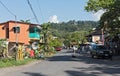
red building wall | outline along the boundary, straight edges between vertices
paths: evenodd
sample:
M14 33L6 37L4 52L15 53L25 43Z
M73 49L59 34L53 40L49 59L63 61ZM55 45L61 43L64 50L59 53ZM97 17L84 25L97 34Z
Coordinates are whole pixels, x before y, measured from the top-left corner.
M12 42L16 42L16 40L21 43L29 44L30 39L29 38L29 24L20 23L16 23L10 22L9 25L9 32L10 30L9 37L9 41ZM12 29L14 29L12 28L16 26L19 26L20 28L20 33L17 33L17 36L16 33L14 33ZM11 32L11 30L12 30L12 31Z
M0 26L0 39L2 39L6 38L6 27L8 27L8 24L6 23L1 23Z
M4 39L2 38L6 39L6 35L8 35L8 33L6 33L6 28L9 28L9 39L8 37L9 42L16 42L16 40L20 43L30 44L29 43L30 39L29 38L29 28L30 24L26 23L19 22L11 21L7 21L9 22L1 23L0 26L0 38ZM16 34L15 32L14 34L13 27L15 27L16 26L19 26L20 28L20 33L17 34L17 37ZM3 28L4 26L4 30Z

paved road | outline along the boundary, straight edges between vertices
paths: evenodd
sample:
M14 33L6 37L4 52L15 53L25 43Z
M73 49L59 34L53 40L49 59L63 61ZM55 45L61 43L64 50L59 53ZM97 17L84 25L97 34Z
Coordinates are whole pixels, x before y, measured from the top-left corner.
M120 76L120 60L112 60L114 61L103 59L93 59L88 56L79 55L78 54L76 58L72 58L71 55L72 53L71 52L66 50L63 50L57 54L53 57L43 61L37 62L39 63L33 63L35 64L24 66L18 67L14 67L7 69L9 68L1 69L0 70L0 76Z

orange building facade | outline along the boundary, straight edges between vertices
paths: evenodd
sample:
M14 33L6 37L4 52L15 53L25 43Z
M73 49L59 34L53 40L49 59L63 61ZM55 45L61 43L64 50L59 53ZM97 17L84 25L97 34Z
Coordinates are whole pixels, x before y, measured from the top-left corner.
M14 21L7 21L9 22L0 23L0 39L8 39L10 43L11 42L15 42L22 43L28 45L30 41L30 40L36 38L34 39L39 39L40 37L39 32L38 31L34 32L36 30L34 30L37 25L37 24L26 23L22 22ZM14 27L19 27L20 32L16 33L14 31ZM31 28L32 31L30 31Z

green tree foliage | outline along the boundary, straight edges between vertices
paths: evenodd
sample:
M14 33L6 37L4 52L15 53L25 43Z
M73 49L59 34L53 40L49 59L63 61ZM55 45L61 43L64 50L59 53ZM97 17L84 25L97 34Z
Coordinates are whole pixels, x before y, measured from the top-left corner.
M3 47L4 46L6 45L4 43L5 39L0 39L0 53L2 53Z
M97 27L97 25L98 23L94 21L79 21L71 20L67 22L57 23L59 24L54 23L50 23L50 26L51 30L49 31L51 31L53 36L58 37L61 41L62 43L63 41L64 45L69 46L71 45L71 42L75 42L77 44L86 42L86 38L85 37L89 32L90 29Z
M64 43L65 46L70 46L70 41L67 39L65 39L63 43Z
M20 20L20 22L27 23L31 23L30 20Z
M100 23L99 27L102 28L107 32L114 35L118 33L120 33L120 0L89 0L86 7L84 8L88 11L91 11L96 12L100 10L104 10L106 12L101 16Z
M80 45L78 44L84 43L88 40L86 40L86 35L89 33L85 31L77 31L67 34L63 43L65 43L63 44L67 46L74 45L71 43L75 43L75 45Z
M94 21L79 21L71 20L67 22L57 23L59 24L55 23L50 23L50 27L55 30L55 31L52 32L55 34L55 32L60 31L59 32L61 31L66 32L71 32L84 30L87 31L92 28L95 28L96 27L98 23ZM56 31L56 30L57 30L58 31Z
M53 51L53 47L57 47L62 46L62 40L59 38L55 38L55 40L52 34L54 33L50 30L53 30L50 28L50 24L48 23L46 23L41 25L42 29L41 34L43 34L44 44L44 51L51 52Z
M49 25L50 24L46 23L41 25L42 29L41 34L43 34L43 38L44 46L44 51L48 51L48 46L49 48L48 43L49 31Z
M51 40L49 44L50 45L53 47L61 47L62 45L62 43L60 39L56 38L56 39Z
M6 58L6 55L8 58L8 52L7 48L6 39L0 39L0 58L1 56L5 58Z
M114 35L115 34L120 33L120 1L118 0L116 0L112 6L111 4L111 9L110 7L109 11L105 12L102 16L100 21L101 27L105 28L106 31ZM108 23L105 23L106 22Z
M100 10L108 10L111 6L112 5L114 4L115 0L90 0L87 2L87 6L85 6L85 8L88 12L91 11L96 12Z
M76 42L78 44L85 43L86 41L85 35L86 36L88 32L84 31L76 31L78 32L73 32L71 35L72 40L70 41L72 42Z

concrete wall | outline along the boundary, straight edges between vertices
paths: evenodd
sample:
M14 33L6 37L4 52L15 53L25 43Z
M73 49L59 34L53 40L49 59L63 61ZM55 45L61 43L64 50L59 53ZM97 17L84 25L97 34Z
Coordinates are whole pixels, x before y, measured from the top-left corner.
M30 39L29 38L29 25L28 24L18 23L14 23L10 22L9 25L9 31L10 29L9 37L9 41L12 42L16 42L17 41L21 43L29 44ZM20 28L20 33L17 33L17 36L16 33L14 33L12 29L14 29L12 28L16 26L19 26Z
M0 26L0 39L7 39L6 36L7 34L8 36L8 33L6 33L6 28L9 28L9 38L8 37L9 42L16 42L17 41L21 43L29 44L30 39L29 36L29 28L30 24L19 22L11 21L7 21L9 22L1 23ZM15 27L16 26L19 26L20 28L20 33L18 33L17 36L15 32L14 34L13 27Z

